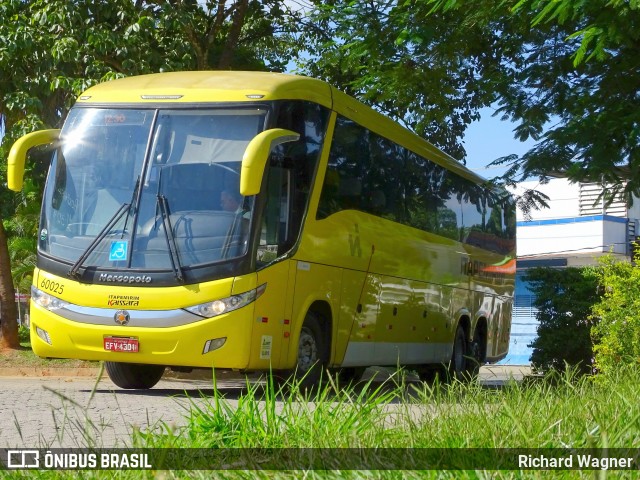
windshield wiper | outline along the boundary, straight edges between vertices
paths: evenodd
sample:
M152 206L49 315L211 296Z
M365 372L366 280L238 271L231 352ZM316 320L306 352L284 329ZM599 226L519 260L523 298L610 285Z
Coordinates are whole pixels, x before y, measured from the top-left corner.
M134 206L138 204L136 196L137 196L141 181L141 175L138 175L132 194L130 203L133 207L132 216L136 216L135 215L138 209ZM129 216L126 217L122 232L123 236L126 233L128 221L129 221Z
M157 198L157 204L160 209L162 216L166 240L173 271L176 278L180 283L184 283L184 279L178 251L169 215L168 199L163 195L158 193Z
M129 203L123 203L120 207L109 220L106 225L102 228L92 242L74 264L68 272L68 276L78 278L79 276L78 271L90 254L94 251L97 246L107 235L122 217L125 212L127 212L131 204Z

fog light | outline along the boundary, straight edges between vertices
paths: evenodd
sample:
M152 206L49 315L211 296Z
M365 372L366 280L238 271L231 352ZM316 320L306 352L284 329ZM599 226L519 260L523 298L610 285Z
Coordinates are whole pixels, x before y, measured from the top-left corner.
M204 346L203 353L204 354L218 349L224 345L226 341L226 337L221 337L223 338L211 339L206 341Z
M36 332L39 338L40 338L44 341L50 345L52 345L52 343L49 334L44 330L38 327L36 327Z

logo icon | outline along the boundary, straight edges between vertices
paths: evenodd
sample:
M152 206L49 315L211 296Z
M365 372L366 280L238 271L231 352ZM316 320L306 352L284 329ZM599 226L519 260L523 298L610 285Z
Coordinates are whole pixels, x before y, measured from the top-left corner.
M7 450L7 467L11 469L20 469L39 468L40 464L39 457L41 453L37 450Z
M124 326L128 324L130 320L130 315L128 311L124 310L119 310L114 314L114 318L115 322L119 325Z
M112 241L110 248L109 261L119 261L126 260L127 258L128 245L128 241Z

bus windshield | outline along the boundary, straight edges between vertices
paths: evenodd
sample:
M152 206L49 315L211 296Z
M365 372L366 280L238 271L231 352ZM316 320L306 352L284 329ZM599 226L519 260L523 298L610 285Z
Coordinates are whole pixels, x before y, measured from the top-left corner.
M243 198L239 192L239 176L242 156L249 141L264 128L266 109L253 108L191 110L75 108L71 110L61 134L62 143L53 158L45 192L39 239L39 250L52 257L85 267L126 268L157 270L175 269L224 261L246 254L254 198Z

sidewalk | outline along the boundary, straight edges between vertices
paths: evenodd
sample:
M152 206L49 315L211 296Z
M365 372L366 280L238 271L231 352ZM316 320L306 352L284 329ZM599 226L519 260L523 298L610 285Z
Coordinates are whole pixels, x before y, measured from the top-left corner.
M532 375L532 369L530 365L485 365L487 366L481 367L480 374L489 380L493 377L506 379L511 378L518 380L522 380L524 377Z

